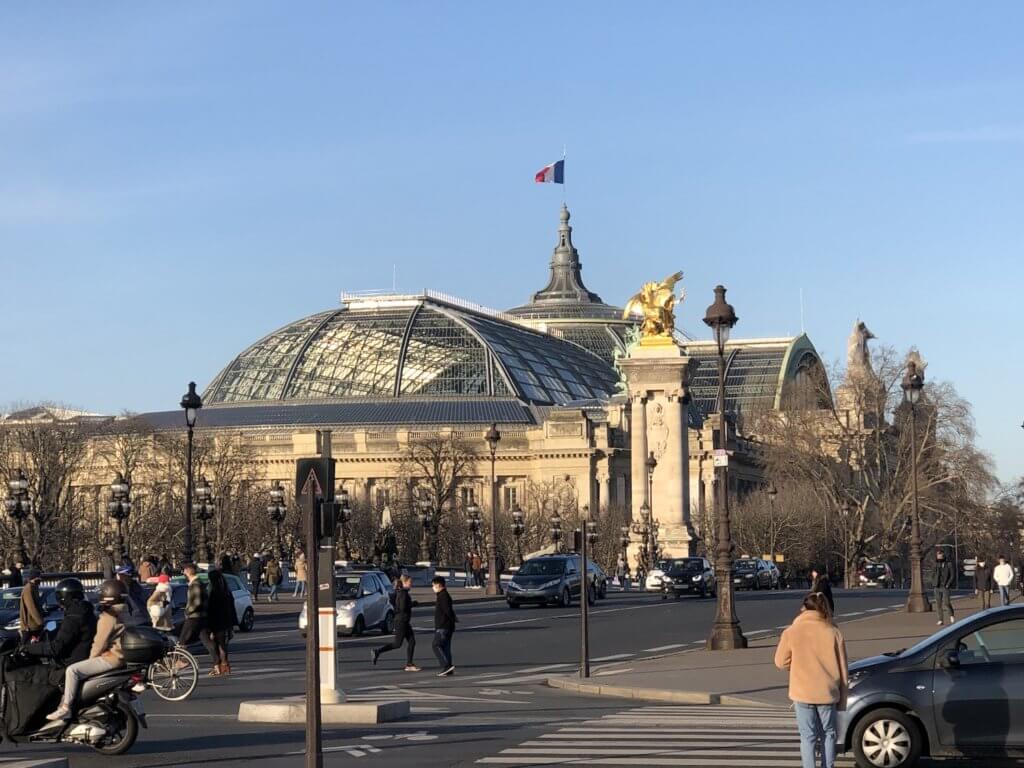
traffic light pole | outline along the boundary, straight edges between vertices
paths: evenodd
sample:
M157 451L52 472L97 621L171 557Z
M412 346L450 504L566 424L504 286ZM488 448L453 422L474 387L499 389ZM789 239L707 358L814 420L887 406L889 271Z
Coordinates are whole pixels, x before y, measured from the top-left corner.
M590 590L588 560L588 521L585 517L581 525L580 547L581 559L581 585L580 600L581 622L581 647L580 678L589 678L590 674L589 645L589 594Z
M323 768L323 755L321 729L319 637L319 623L316 618L319 614L319 589L307 589L307 637L306 660L306 768ZM307 544L307 558L310 575L318 575L319 548L317 538L319 523L319 501L314 494L307 494L305 501Z

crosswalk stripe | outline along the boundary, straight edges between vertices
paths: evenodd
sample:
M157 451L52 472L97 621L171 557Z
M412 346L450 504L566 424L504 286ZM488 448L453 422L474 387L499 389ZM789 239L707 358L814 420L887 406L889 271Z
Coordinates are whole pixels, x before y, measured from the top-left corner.
M685 643L675 643L672 644L645 649L641 652L647 653L651 653L675 649L676 648L684 647Z

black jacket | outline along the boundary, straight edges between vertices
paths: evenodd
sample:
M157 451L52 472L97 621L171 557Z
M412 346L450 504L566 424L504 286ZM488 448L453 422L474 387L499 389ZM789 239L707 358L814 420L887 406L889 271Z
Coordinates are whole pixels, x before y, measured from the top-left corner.
M991 591L993 586L993 571L991 566L986 565L984 566L977 566L975 570L975 589L979 591Z
M416 601L412 599L410 591L403 587L399 586L396 590L395 595L395 613L394 620L396 624L403 624L411 621L411 616L412 608L416 605Z
M830 582L828 576L824 574L820 574L812 587L813 591L822 593L825 597L831 612L834 616L835 610L835 605Z
M72 600L66 608L64 618L55 636L42 642L29 644L23 647L28 655L52 658L64 665L68 665L88 659L96 630L96 617L92 604L85 600Z
M936 567L934 573L934 579L933 586L936 588L942 588L947 589L952 587L955 581L955 575L952 566L947 560L943 559L942 561L936 561Z
M444 629L450 632L454 632L457 619L453 606L452 599L446 589L437 593L436 598L434 621L435 629Z
M207 604L207 627L212 632L230 631L238 625L238 621L234 598L231 592L227 590L215 590L210 588Z

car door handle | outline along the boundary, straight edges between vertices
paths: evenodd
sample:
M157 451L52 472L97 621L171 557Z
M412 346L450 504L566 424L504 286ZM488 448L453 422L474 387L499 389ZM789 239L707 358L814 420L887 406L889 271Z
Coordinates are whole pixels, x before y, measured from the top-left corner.
M927 686L918 684L920 685L915 685L915 689L919 691L923 691L926 690Z

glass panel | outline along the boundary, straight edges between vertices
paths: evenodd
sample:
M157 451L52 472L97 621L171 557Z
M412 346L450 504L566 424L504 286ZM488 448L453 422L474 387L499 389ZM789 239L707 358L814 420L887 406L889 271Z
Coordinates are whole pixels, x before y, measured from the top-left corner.
M402 372L401 395L487 395L486 351L473 335L456 321L436 311L423 308L415 319L408 343Z
M401 342L412 308L395 308L373 312L342 312L333 318L310 345L300 360L286 397L297 399L357 397L389 397L393 395Z
M1024 663L1024 619L1015 619L990 625L961 638L958 648L961 664L1005 663Z

